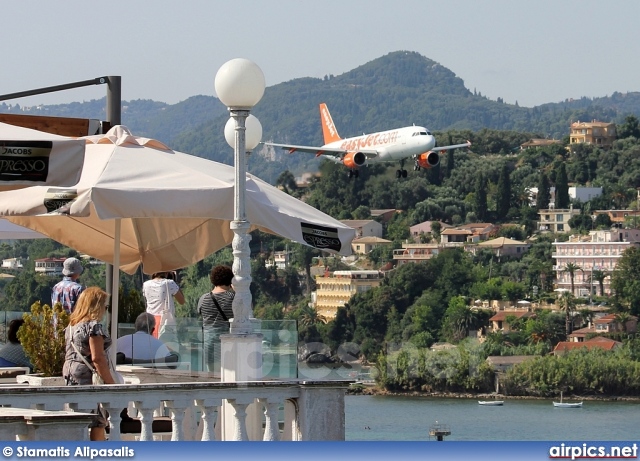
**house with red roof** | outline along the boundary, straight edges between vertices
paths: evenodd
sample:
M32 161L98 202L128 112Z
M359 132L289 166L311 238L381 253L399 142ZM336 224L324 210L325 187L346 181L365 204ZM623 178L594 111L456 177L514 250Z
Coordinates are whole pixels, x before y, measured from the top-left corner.
M600 337L596 337L589 340L580 342L570 341L566 341L557 343L553 351L553 355L559 355L571 350L581 349L585 348L589 350L595 349L612 350L622 345L622 343L608 338Z
M637 332L637 326L638 318L635 316L629 316L624 325L621 324L618 319L617 314L607 314L596 319L590 326L573 331L569 336L569 341L574 342L584 342L587 336L595 334L616 333L616 332L633 333Z
M489 240L492 234L497 230L496 226L490 223L471 223L458 226L454 228L448 228L441 231L441 243L445 244L458 243L456 244L471 243L477 243L483 241Z

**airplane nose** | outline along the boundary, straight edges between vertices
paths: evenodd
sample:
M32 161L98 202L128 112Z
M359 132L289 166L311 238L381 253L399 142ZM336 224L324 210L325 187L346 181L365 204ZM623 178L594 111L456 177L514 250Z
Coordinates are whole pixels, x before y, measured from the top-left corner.
M425 151L432 150L434 147L436 143L435 137L433 135L429 135L425 137L424 138L425 144L424 149L425 147Z

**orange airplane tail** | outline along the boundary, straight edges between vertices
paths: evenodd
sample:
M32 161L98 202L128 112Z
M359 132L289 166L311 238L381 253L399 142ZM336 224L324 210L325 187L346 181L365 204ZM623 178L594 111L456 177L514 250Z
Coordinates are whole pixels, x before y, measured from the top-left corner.
M323 133L324 141L325 145L342 139L339 135L333 121L328 109L325 103L321 103L319 107Z

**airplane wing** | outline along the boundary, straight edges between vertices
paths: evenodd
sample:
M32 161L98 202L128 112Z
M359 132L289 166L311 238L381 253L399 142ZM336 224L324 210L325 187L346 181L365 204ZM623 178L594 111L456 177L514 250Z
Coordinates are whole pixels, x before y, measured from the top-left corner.
M317 155L315 156L326 155L341 158L350 152L340 148L307 146L283 144L272 143L268 142L262 142L266 146L280 148L286 150L291 154L297 152L311 153ZM358 152L362 152L368 159L375 158L378 154L377 150L367 149L363 150L359 148Z
M432 149L432 151L436 152L438 151L442 151L460 148L466 147L470 147L472 142L468 141L466 143L454 145L446 146L437 146Z

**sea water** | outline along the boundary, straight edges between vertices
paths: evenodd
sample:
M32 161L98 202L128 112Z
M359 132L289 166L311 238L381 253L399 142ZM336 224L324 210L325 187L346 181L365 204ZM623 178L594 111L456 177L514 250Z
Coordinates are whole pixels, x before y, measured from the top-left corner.
M624 401L593 401L585 400L581 408L554 408L551 400L528 400L504 398L504 406L480 406L477 399L462 399L402 396L369 396L347 395L346 400L346 441L421 441L430 440L429 429L437 423L447 425L452 433L444 440L461 441L543 441L636 440L640 434L640 402Z

